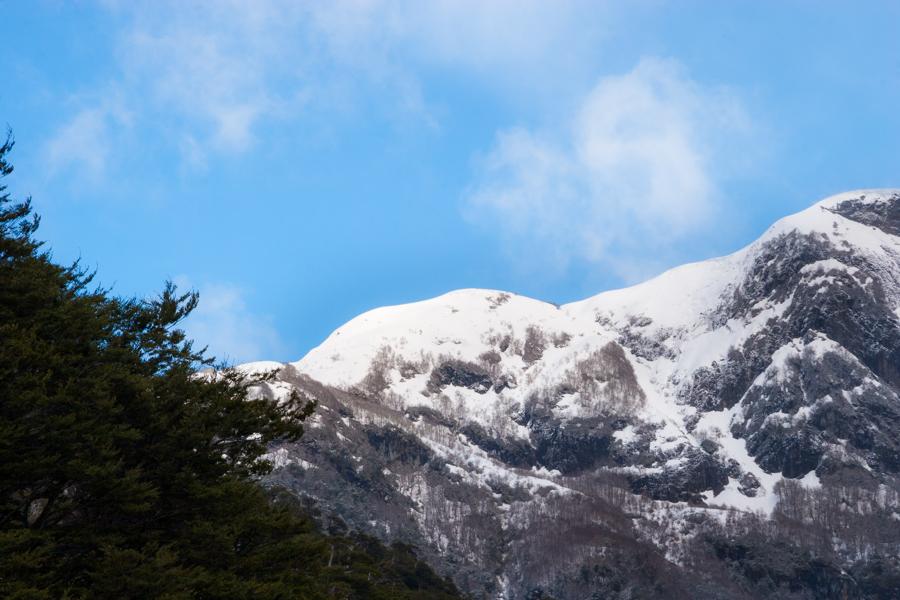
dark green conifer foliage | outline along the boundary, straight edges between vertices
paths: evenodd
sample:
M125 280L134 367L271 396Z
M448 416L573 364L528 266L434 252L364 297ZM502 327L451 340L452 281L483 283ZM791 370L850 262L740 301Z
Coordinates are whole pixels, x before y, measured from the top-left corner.
M228 369L197 377L197 370L214 364L176 326L199 302L196 293L179 294L171 283L153 300L122 299L92 285L92 275L77 265L59 266L33 237L39 223L28 201L16 203L0 184L0 598L456 598L454 586L436 576L404 546L386 548L368 537L323 535L289 503L271 504L253 479L272 468L262 457L271 441L297 439L314 405L296 396L281 404L247 398L248 381ZM0 181L13 171L8 159L13 143L9 135L0 149Z

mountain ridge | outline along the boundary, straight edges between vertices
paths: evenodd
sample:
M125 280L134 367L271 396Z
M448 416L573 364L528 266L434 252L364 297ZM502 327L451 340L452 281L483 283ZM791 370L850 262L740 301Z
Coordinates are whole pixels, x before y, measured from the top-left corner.
M572 313L579 309L594 310L603 308L602 302L665 283L677 275L682 275L701 268L721 267L728 270L736 260L746 255L769 239L786 230L806 228L805 233L823 230L809 227L809 220L802 218L810 216L818 209L828 209L841 202L863 196L869 198L871 202L900 193L896 188L875 190L861 190L833 195L817 202L804 210L776 221L757 240L730 254L676 266L646 281L631 286L605 291L584 299L560 305L500 290L469 288L453 290L430 299L376 308L360 314L337 329L322 343L293 364L302 370L307 367L317 354L323 352L331 340L340 335L346 336L353 327L368 321L383 320L389 315L399 313L404 310L423 309L432 305L472 296L491 297L511 297L522 303L535 303L535 311L544 310L545 316L559 311ZM683 315L694 314L680 306L676 314ZM654 310L645 312L662 312L657 306ZM619 300L618 305L626 304ZM672 304L667 299L665 304Z
M831 196L773 224L760 238L731 255L676 267L646 282L560 306L494 290L459 290L428 300L369 311L343 325L297 363L246 364L245 369L279 368L275 381L259 386L259 393L278 399L295 390L320 401L304 442L273 449L274 481L318 502L353 525L387 539L395 535L422 546L464 590L487 597L516 598L532 587L570 595L558 572L541 570L524 545L535 542L534 523L569 520L575 537L601 523L607 532L663 553L665 564L684 565L686 557L671 545L676 538L700 539L689 519L707 522L720 509L772 518L784 513L787 489L816 499L849 488L865 494L881 519L900 519L895 496L900 464L900 190L864 190ZM576 563L596 554L596 541L581 540ZM581 522L570 514L578 506L601 521ZM645 515L627 527L609 515Z

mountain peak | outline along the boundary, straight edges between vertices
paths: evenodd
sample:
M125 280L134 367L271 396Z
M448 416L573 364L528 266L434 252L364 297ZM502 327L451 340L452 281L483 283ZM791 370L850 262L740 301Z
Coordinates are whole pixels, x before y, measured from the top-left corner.
M533 515L545 515L554 525L561 514L579 514L593 490L616 488L626 504L645 498L661 504L641 505L658 520L670 522L669 511L714 512L722 508L769 514L783 501L784 489L811 495L819 488L896 486L900 468L900 191L862 190L832 196L775 223L756 241L731 255L676 267L644 283L560 306L497 290L463 289L421 302L376 309L351 320L299 361L281 370L264 392L278 400L292 385L321 402L303 444L279 450L277 478L299 481L347 521L378 535L413 528L412 541L448 560L447 569L464 569L468 558L518 581L524 590L534 563L506 564L508 553L481 548L450 515L479 511L471 531L477 540L529 539ZM249 372L272 365L248 365Z
M460 289L423 301L374 309L358 316L333 332L326 341L295 364L312 376L334 384L351 385L365 377L374 354L385 346L412 358L422 354L467 354L484 346L484 337L507 332L523 340L529 327L573 335L596 330L598 320L605 321L617 331L638 320L646 321L656 330L704 330L710 316L747 276L748 271L760 267L755 262L775 240L784 235L816 235L837 248L855 248L859 253L882 256L887 250L900 252L900 242L890 228L894 214L900 207L900 190L860 190L831 196L773 224L758 240L730 255L675 267L641 284L600 293L587 299L559 306L504 291L483 289Z
M751 497L716 485L707 490L720 501L769 511L775 483L786 473L807 475L819 462L783 465L766 456L766 449L749 449L738 441L761 433L729 428L745 398L784 348L785 356L801 356L809 334L846 349L846 356L833 352L826 361L842 360L851 368L871 369L874 380L899 381L900 337L891 338L900 305L900 238L891 232L900 198L895 190L864 190L832 196L777 222L755 242L728 256L680 266L643 283L560 306L497 290L462 289L429 300L371 310L348 322L292 366L315 381L340 389L387 399L398 410L452 411L449 419L495 430L502 438L529 438L522 411L538 402L544 417L562 423L613 414L654 428L652 447L674 444L681 448L659 465L700 447L702 439L714 439L720 448L719 461L734 461L738 472L751 474L763 487ZM858 331L861 324L877 319L886 325L879 331ZM846 310L849 300L865 315ZM827 359L817 355L809 360L818 365ZM556 468L553 460L537 466ZM824 452L812 453L822 462Z

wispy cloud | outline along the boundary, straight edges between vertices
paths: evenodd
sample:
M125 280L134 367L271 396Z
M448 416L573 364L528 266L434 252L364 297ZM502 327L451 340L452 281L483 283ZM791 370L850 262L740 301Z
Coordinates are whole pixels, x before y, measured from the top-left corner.
M108 102L104 102L94 106L79 110L73 117L56 131L52 138L46 142L45 151L48 169L53 173L73 168L80 175L95 179L105 176L114 147L116 131L129 123L129 115L123 109Z
M47 145L48 157L59 163L83 140L98 147L72 155L97 174L103 172L109 152L124 149L127 140L110 123L109 97L116 97L117 106L133 117L134 125L153 138L148 143L168 145L181 154L185 166L204 168L211 153L240 154L254 148L257 128L263 121L285 116L302 106L308 77L304 70L304 33L299 30L301 9L276 1L171 2L163 1L129 3L109 2L106 7L116 15L121 29L115 34L116 48L108 80L95 89L79 90L71 103L77 107L76 113L63 123Z
M198 347L208 346L210 353L219 359L234 363L238 363L261 359L288 360L285 355L287 346L279 335L271 317L253 312L248 305L245 291L235 284L218 282L199 286L200 302L197 308L182 324L189 337L193 339ZM191 281L184 275L174 279L180 289L191 289Z
M113 67L106 85L81 95L99 101L81 103L73 117L61 125L49 150L60 156L66 141L87 129L108 147L117 145L117 137L104 129L103 98L115 93L137 122L159 136L167 136L172 147L181 151L186 165L203 166L211 153L240 153L254 147L261 124L295 118L311 108L328 114L352 107L371 112L373 101L387 111L399 111L429 127L439 125L423 88L422 73L430 68L455 69L490 85L529 82L534 90L548 87L548 77L589 62L602 31L595 25L609 3L568 0L556 2L533 0L482 2L469 0L422 2L406 0L336 0L332 2L297 3L280 0L225 0L218 2L188 2L156 0L149 2L107 2L105 6L120 22ZM89 169L102 172L105 151L83 157Z
M260 120L281 110L294 98L301 84L298 71L293 78L287 67L298 50L296 43L291 43L277 14L265 9L267 3L228 2L207 5L201 11L192 3L171 4L160 2L160 12L143 9L120 37L118 58L122 75L117 83L129 91L132 103L140 105L143 110L216 150L241 151L249 149L254 141L253 130Z
M374 61L404 63L411 69L424 64L463 69L466 73L483 76L488 84L515 82L546 85L548 76L573 67L589 64L615 13L613 3L604 1L560 0L553 2L542 0L437 0L426 2L411 0L338 0L333 2L315 4L309 14L330 53L344 63L362 62L371 67Z
M468 198L468 210L476 220L488 222L505 236L511 252L526 260L563 267L574 258L616 267L625 257L651 259L657 251L703 227L720 205L720 183L728 168L728 155L741 152L739 140L749 131L750 121L738 98L723 89L706 87L692 81L680 64L672 60L645 59L627 74L601 78L568 121L562 133L519 128L499 133L495 146L483 161L481 175Z

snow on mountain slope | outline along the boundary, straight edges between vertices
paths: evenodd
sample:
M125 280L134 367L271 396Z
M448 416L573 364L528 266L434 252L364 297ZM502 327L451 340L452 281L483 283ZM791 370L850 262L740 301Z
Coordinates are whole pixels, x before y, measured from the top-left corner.
M730 353L757 339L791 310L795 293L752 296L766 285L767 269L788 251L772 248L790 238L807 253L806 244L830 248L827 258L804 263L798 271L784 274L803 278L796 283L807 287L834 283L837 274L857 279L859 270L837 258L847 253L869 265L863 286L878 284L895 314L900 302L900 238L886 230L839 213L840 206L854 208L851 215L896 201L897 191L865 190L836 195L775 223L760 239L731 255L675 268L645 283L559 306L504 292L473 289L455 291L430 300L372 310L348 322L293 366L318 382L345 389L369 385L374 393L388 392L396 407L421 407L446 412L449 398L455 418L476 423L499 436L527 438L530 434L523 424L522 411L538 397L546 398L550 416L561 421L615 413L654 425L654 437L650 449L664 453L714 437L723 461L737 461L735 474L750 473L765 481L757 498L710 492L716 500L751 507L770 506L773 479L762 472L722 419L734 412L730 406L701 416L704 407L686 398L695 374L725 361ZM632 390L614 389L616 350L633 378ZM610 371L596 382L585 376L585 368ZM434 376L437 368L455 359L457 367L447 366L444 381ZM736 306L736 298L753 300L745 306ZM735 488L734 476L724 488Z
M721 506L770 514L778 501L778 486L788 478L808 488L829 485L893 486L900 470L900 191L865 190L836 195L775 223L755 242L729 256L680 266L644 283L561 306L495 290L464 289L424 301L372 310L346 323L298 362L283 365L275 381L263 385L260 392L281 400L294 388L320 402L302 443L278 449L276 479L314 498L352 524L388 539L397 532L433 553L459 581L481 577L487 564L498 579L465 584L466 589L525 586L540 566L517 553L530 542L533 521L580 514L582 503L600 503L583 514L600 514L610 493L625 507L639 499L649 521L666 523L668 511L716 510ZM279 365L255 362L243 368L250 374ZM629 536L645 535L637 524Z
M805 236L873 264L880 283L897 307L899 239L891 233L840 215L834 208L854 202L870 206L887 203L897 192L867 190L836 195L775 223L760 239L729 256L681 266L637 286L603 293L562 307L513 294L489 290L458 290L430 300L369 311L343 326L293 366L318 381L345 389L360 385L374 374L396 402L406 408L420 406L442 410L428 389L432 369L451 359L482 367L508 383L485 390L450 384L461 417L492 429L499 435L527 436L527 429L513 424L525 404L537 395L555 395L550 413L562 419L595 416L606 409L616 412L618 398L594 386L585 391L572 382L581 366L611 344L622 348L642 400L631 414L658 426L654 448L674 447L686 442L695 446L712 434L708 428L696 429L697 407L683 400L685 384L697 370L722 361L729 353L760 334L791 307L792 295L781 299L761 298L734 315L728 306L767 264L759 264L775 242L789 236ZM827 281L840 270L852 277L858 269L830 258L805 264L800 270L808 286ZM740 450L726 458L736 460L744 471L760 476L759 467ZM739 446L724 423L715 434L726 452Z
M367 373L374 356L385 345L410 360L419 360L422 353L445 353L474 358L484 351L486 331L507 331L523 339L527 325L542 324L549 327L564 321L556 306L525 297L492 290L467 289L451 292L430 300L403 305L379 308L360 315L332 333L326 341L295 364L303 372L324 383L335 385L352 385L360 382Z
M311 351L294 365L318 380L337 385L352 385L364 377L375 353L386 344L409 359L417 359L420 353L447 353L474 358L484 348L486 332L508 332L523 340L528 326L579 335L597 334L597 316L608 317L607 330L611 332L636 319L651 319L655 329L687 330L690 334L710 329L704 319L719 307L724 295L735 289L762 248L772 239L789 232L822 235L836 245L852 247L856 252L879 256L900 251L900 240L895 236L836 214L830 210L840 203L864 197L873 204L898 193L891 190L864 190L836 195L821 201L806 210L778 221L758 240L729 256L680 266L636 286L602 293L588 299L560 306L501 291L473 289L457 290L426 301L380 308L362 314L336 330L323 344Z

